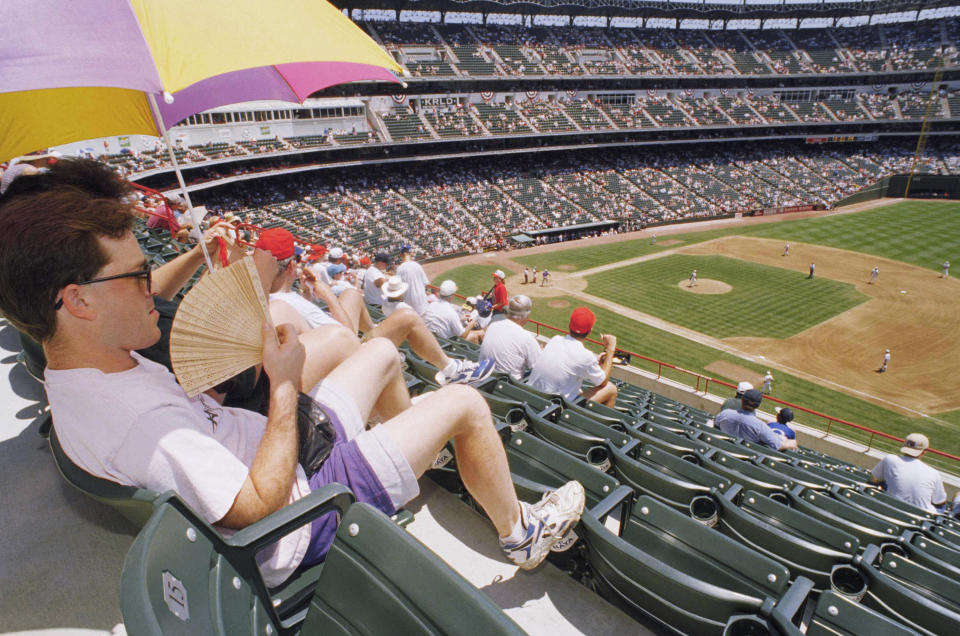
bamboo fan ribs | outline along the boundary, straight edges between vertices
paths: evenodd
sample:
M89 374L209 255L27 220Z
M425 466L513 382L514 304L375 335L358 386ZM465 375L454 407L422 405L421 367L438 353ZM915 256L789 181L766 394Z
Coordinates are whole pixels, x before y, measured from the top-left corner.
M228 267L208 275L192 288L182 301L173 322L170 339L170 356L174 372L183 389L192 397L236 375L246 369L262 362L262 324L270 322L266 298L253 259L246 257Z

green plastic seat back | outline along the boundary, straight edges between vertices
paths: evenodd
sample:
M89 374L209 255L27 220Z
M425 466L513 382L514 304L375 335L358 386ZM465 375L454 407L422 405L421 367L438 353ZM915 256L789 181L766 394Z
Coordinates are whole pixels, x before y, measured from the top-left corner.
M848 488L846 489L839 489L834 494L837 498L851 505L859 508L884 520L888 520L906 529L919 529L921 524L927 519L910 514L906 511L890 506L883 502L875 499L869 495Z
M811 579L818 589L829 589L830 573L834 564L850 562L857 553L860 542L852 535L838 530L808 515L803 514L754 491L748 491L742 494L740 505L736 506L724 496L716 499L720 505L719 528L728 536L785 565L794 576L801 575Z
M658 441L657 445L671 453L680 455L687 454L703 455L710 450L710 446L704 442L682 435L676 433L668 429L652 424L648 424L643 427L643 432L649 436L654 438Z
M887 553L882 556L880 563L881 570L898 579L919 593L929 598L937 604L951 610L960 618L960 582L897 554Z
M579 458L584 459L591 448L604 445L604 439L563 426L554 423L538 415L530 406L526 404L526 420L528 424L527 430L543 440Z
M732 481L741 485L746 489L751 489L766 493L780 492L789 489L792 484L785 476L769 469L738 458L725 452L717 452L704 464L708 469L714 471Z
M826 491L832 486L828 481L816 475L800 466L778 461L771 461L767 459L761 459L762 465L772 471L781 475L792 483L801 485L806 488L819 491Z
M545 409L553 405L555 402L540 395L531 392L523 388L505 380L498 380L490 391L496 395L510 399L517 400L526 404L537 412L541 412Z
M900 511L908 516L921 521L927 521L936 522L944 516L932 513L892 496L881 490L871 489L861 495L868 498L872 501Z
M556 422L598 437L604 437L609 439L619 446L624 445L630 441L630 437L625 431L631 430L619 422L615 427L606 422L597 420L590 416L564 407L556 416Z
M154 503L160 494L151 490L128 486L94 476L80 468L67 456L59 442L55 429L51 427L48 438L52 456L59 472L69 484L89 497L114 508L138 528L142 527L154 512Z
M912 537L905 547L909 550L908 555L912 559L927 566L960 580L960 551L951 548L937 541L922 533L912 533Z
M653 496L677 509L686 510L694 497L709 494L713 488L724 490L731 484L728 480L699 466L679 458L651 445L643 446L636 460L620 449L611 446L614 473L622 483L630 487L638 494L645 494Z
M340 524L335 541L329 553L300 633L303 636L347 634L523 634L522 630L483 594L419 542L392 523L381 513L367 504L357 503L350 507Z
M903 531L894 524L888 523L866 512L853 507L835 499L826 493L812 491L808 489L800 490L798 489L789 493L791 506L810 515L853 534L860 540L861 544L876 543L893 540Z
M198 634L224 636L262 635L269 624L275 634L280 626L271 621L265 606L269 599L258 598L255 589L228 556L231 551L215 531L199 519L179 500L172 496L158 505L157 510L138 535L126 557L121 578L121 608L126 628L129 634L157 636L186 636Z
M439 371L435 366L412 353L408 352L406 355L406 361L410 372L422 381L429 387L434 388L438 386L436 376Z
M585 462L529 434L522 432L514 432L505 447L509 465L519 497L526 501L537 501L545 490L554 489L572 480L578 480L584 488L588 506L592 506L612 493L621 484L615 477L590 466Z
M807 636L859 636L866 634L873 636L911 636L918 633L914 630L862 605L855 603L843 596L829 590L821 594L806 632Z
M754 459L757 455L754 451L726 437L722 432L702 431L697 438L698 439L727 454L736 458L750 460Z

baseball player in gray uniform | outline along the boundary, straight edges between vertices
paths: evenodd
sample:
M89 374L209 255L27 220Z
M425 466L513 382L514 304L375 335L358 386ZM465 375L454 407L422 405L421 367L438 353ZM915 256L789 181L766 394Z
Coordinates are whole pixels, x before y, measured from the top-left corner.
M879 267L877 266L871 270L870 277L868 284L872 284L877 281L879 273Z
M942 265L942 271L941 278L948 278L949 276L949 272L950 264L949 260L945 260L943 264Z

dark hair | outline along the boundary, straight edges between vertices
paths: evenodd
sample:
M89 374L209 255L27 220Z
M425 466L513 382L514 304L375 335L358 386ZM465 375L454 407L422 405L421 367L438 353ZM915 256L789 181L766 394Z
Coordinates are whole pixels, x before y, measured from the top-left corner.
M58 293L66 285L90 279L109 262L99 243L99 237L120 238L131 228L134 218L130 204L123 200L130 194L130 186L104 164L89 160L61 160L46 173L17 178L0 199L0 311L18 329L40 342L48 341L56 331L56 313L54 306Z

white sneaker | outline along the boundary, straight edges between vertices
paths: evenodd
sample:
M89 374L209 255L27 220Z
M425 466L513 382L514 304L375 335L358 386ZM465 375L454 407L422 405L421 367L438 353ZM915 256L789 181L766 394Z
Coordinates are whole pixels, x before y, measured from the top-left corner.
M538 503L531 505L521 502L521 507L527 532L523 540L510 544L500 543L505 555L522 569L531 570L539 566L549 553L552 547L560 541L578 522L585 506L585 494L582 485L576 481L571 481L560 488L544 495Z
M477 362L461 359L455 359L456 369L451 375L447 376L442 371L437 374L437 380L444 380L439 384L453 384L457 383L472 384L476 384L481 382L489 377L493 373L495 364L493 360L488 359Z

